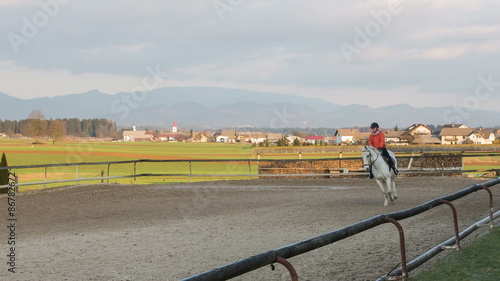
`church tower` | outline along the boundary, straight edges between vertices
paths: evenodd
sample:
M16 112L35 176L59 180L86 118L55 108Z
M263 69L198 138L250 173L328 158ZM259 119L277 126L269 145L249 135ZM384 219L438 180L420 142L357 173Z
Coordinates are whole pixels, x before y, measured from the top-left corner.
M177 133L177 124L175 120L173 123L172 129L172 133Z

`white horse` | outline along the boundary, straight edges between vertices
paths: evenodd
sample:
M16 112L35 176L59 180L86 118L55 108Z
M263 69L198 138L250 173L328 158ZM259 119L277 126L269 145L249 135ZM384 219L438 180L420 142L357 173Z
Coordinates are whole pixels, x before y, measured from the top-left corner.
M397 199L397 196L395 184L396 173L391 169L384 159L380 151L375 148L371 146L362 147L362 152L363 166L366 171L371 171L372 174L383 193L385 198L384 206L388 206L390 200L392 202ZM397 169L397 164L396 159L393 152L389 151L388 152L394 163L395 168Z

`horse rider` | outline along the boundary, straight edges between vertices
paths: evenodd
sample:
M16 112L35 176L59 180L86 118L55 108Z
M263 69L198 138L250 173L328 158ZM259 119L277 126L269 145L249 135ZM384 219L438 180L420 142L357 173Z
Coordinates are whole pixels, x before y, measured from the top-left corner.
M384 133L383 132L379 130L379 126L377 122L373 122L370 127L372 130L372 132L369 137L368 144L369 145L374 147L379 150L388 163L391 170L391 167L397 176L399 172L395 166L393 161L388 152L386 148L385 137Z

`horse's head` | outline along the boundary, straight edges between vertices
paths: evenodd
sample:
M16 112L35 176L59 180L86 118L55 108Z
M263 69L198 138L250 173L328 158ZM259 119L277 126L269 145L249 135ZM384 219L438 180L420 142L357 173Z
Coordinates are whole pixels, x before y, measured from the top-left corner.
M365 146L361 148L362 152L361 154L363 162L363 168L367 171L371 170L370 169L370 165L373 163L372 159L372 155L370 150L369 147Z
M378 155L380 152L372 146L365 146L361 148L362 152L361 157L362 155L363 163L363 168L367 171L371 170L370 169L370 165L372 165L375 161L377 159Z

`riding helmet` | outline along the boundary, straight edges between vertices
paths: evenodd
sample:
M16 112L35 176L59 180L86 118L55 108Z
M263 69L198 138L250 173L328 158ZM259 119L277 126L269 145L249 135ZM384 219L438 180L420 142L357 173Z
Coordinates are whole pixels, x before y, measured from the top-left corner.
M374 122L373 122L370 127L371 128L379 128L379 127L378 123Z

